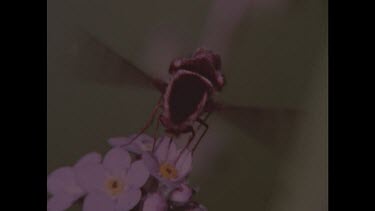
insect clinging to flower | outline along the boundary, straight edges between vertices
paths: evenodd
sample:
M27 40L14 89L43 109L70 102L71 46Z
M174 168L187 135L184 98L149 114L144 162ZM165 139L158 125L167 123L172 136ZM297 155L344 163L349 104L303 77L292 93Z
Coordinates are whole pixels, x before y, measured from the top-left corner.
M165 128L165 132L174 136L178 136L184 133L190 133L192 134L186 146L188 147L194 138L196 133L193 124L197 122L205 128L193 149L193 152L205 134L208 128L206 120L210 114L215 108L215 103L213 98L214 94L221 91L224 85L224 77L221 71L221 60L220 56L207 49L202 48L198 48L194 53L191 58L182 58L174 59L171 63L169 69L170 78L169 82L165 82L153 79L153 84L160 90L162 95L151 116L151 119L141 131L140 134L150 125L158 110L161 109L162 111L159 115L158 120Z
M114 51L105 44L98 40L92 34L88 33L89 40L89 45L83 46L84 54L80 57L80 64L86 57L86 65L95 60L105 61L107 73L104 72L102 66L94 66L90 68L90 72L82 72L86 80L88 75L92 76L97 73L101 75L95 76L95 80L101 82L125 84L151 88L159 91L160 97L151 113L150 117L146 123L128 144L136 139L152 125L155 119L157 119L155 132L155 139L160 124L165 128L165 132L173 138L182 134L191 134L191 135L185 147L190 149L194 152L207 131L208 127L207 120L211 113L215 112L226 120L236 124L258 139L268 140L273 141L280 131L285 131L287 126L290 129L294 122L297 113L295 109L279 108L268 108L259 106L245 105L239 105L231 101L224 102L215 100L215 95L223 90L226 82L222 69L222 62L219 54L204 48L199 48L189 57L185 57L173 59L168 67L164 70L169 73L169 80L164 80L151 76ZM193 146L190 146L196 136L197 132L202 126L204 129ZM156 140L151 148L154 149ZM199 126L194 128L195 124Z

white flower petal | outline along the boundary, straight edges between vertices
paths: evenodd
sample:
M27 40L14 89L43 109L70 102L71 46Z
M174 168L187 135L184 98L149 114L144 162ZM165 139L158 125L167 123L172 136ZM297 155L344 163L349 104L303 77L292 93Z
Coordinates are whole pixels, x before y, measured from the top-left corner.
M157 193L153 193L153 194L148 195L143 205L143 211L166 211L167 209L167 203L165 199L160 195L162 194Z
M159 142L157 147L155 151L155 155L159 162L160 163L162 163L166 161L168 157L168 153L171 141L169 138L165 137L163 137Z
M172 201L181 203L185 203L189 201L192 195L192 189L185 184L181 184L180 186L173 191L172 192L170 196L170 200Z
M159 172L159 164L156 158L150 152L146 152L142 154L142 159L150 174L154 176L157 176Z
M113 147L118 147L123 146L127 144L131 141L131 139L127 137L112 137L114 138L110 138L107 142Z
M146 182L149 177L149 172L143 160L139 160L132 163L130 168L126 177L126 183L130 186L137 188L139 188L143 186Z
M117 200L116 210L127 211L131 209L137 205L141 197L141 191L138 189L128 189L125 191L120 195L119 196Z
M76 169L77 180L80 186L84 188L87 192L93 192L97 191L104 190L105 181L109 176L104 168L101 164L93 164L89 165L86 165Z
M138 135L139 134L134 134L128 137L115 137L108 140L108 143L113 147L120 147L125 149L130 152L137 154L141 154L146 151L151 151L153 144L154 140L155 139L146 134L140 134L134 141L133 139L134 137Z
M178 153L176 143L173 141L171 141L171 143L169 145L167 156L167 162L171 164L175 162L178 156Z
M112 148L106 155L103 161L103 165L106 169L110 171L113 176L123 176L127 171L130 166L131 159L129 153L126 151L120 148Z
M100 192L95 192L91 193L87 196L86 197L83 204L83 211L115 211L115 203L107 194Z
M147 135L143 135L143 133L137 140L137 144L139 148L142 151L139 153L150 151L152 151L152 147L153 147L155 141L157 142L160 140L155 140L154 138ZM155 144L156 146L156 143Z
M72 167L63 167L54 171L48 176L47 181L47 190L52 194L67 194L74 198L77 198L83 195L84 193L83 189L79 186L77 180L76 175Z
M175 166L178 172L179 176L179 178L185 177L191 170L192 168L192 155L190 151L188 150L184 150L176 164L176 166ZM180 151L179 152L180 154Z
M82 157L74 166L74 168L80 168L82 166L89 164L99 164L101 161L102 157L99 153L95 152L91 152Z
M47 211L63 211L67 209L73 204L76 199L75 199L68 195L64 194L59 194L51 197L47 202Z

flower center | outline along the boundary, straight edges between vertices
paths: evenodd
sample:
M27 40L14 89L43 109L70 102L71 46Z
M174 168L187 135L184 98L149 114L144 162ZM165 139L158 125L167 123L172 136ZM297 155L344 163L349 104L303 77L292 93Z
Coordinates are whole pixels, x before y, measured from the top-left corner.
M161 165L159 170L161 174L164 178L170 179L174 179L177 178L178 174L177 173L177 169L176 171L175 167L168 163L165 163Z
M106 181L105 186L107 191L110 195L115 196L119 194L123 191L124 187L124 183L121 181L115 178L111 178Z

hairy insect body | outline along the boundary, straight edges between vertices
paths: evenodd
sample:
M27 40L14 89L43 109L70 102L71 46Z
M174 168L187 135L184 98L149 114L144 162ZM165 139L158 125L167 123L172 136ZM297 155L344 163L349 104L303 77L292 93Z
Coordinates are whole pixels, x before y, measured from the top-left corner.
M191 58L184 58L176 59L171 63L169 71L171 77L163 94L162 103L163 112L160 116L160 121L166 129L166 132L178 135L181 133L192 132L192 126L204 113L213 111L213 94L221 90L224 85L224 78L220 71L221 65L221 61L219 56L206 49L198 48Z

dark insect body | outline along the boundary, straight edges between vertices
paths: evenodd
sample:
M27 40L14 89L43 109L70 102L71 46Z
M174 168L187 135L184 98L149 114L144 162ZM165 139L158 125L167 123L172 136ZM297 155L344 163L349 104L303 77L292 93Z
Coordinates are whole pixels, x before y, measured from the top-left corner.
M186 146L188 147L194 138L196 133L193 124L197 122L206 128L193 148L194 151L205 134L208 128L208 126L205 121L214 109L214 104L213 97L215 93L220 91L224 85L224 78L220 70L221 66L221 60L219 55L215 54L211 51L202 48L198 48L191 58L183 58L173 60L170 66L169 71L171 77L168 83L160 81L156 84L162 94L161 98L154 110L149 121L139 134L143 133L151 124L159 108L163 110L157 120L165 127L165 131L174 136L178 136L183 133L190 133L192 134ZM205 118L201 117L206 114ZM134 140L139 136L135 136Z

